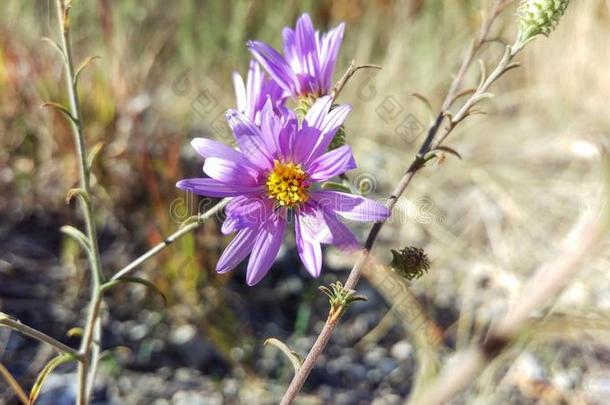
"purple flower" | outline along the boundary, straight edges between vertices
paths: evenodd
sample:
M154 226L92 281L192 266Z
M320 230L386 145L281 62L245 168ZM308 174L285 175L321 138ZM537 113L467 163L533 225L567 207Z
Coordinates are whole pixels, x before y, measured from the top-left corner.
M312 276L319 277L322 261L321 244L333 244L345 249L356 249L358 244L350 230L338 218L358 221L380 221L389 217L389 210L384 205L363 197L340 192L319 190L318 184L357 167L351 150L347 144L328 152L328 146L351 109L345 104L331 109L332 97L326 96L317 100L308 112L300 126L295 118L283 118L275 114L271 100L267 101L261 112L261 125L257 125L243 113L231 109L226 114L240 150L236 150L212 140L199 138L193 140L192 145L205 159L203 170L210 177L181 180L177 187L208 197L234 197L226 208L227 217L221 231L226 234L237 232L218 261L217 270L220 274L229 271L250 255L247 270L247 284L253 285L259 282L269 270L280 248L289 219L294 218L294 223L297 249L304 266Z
M260 112L265 104L269 96L275 111L285 113L285 109L284 105L286 100L283 89L275 82L266 77L259 64L255 61L251 60L245 84L239 73L233 72L233 82L235 90L237 105L237 110L241 112L258 125L260 125Z
M312 95L317 97L329 94L332 84L333 73L343 36L344 28L343 23L330 31L320 36L319 32L314 30L309 14L303 14L297 21L295 30L286 27L283 31L284 56L283 56L270 46L260 41L248 41L248 47L253 55L277 83L287 94L296 99L302 96Z

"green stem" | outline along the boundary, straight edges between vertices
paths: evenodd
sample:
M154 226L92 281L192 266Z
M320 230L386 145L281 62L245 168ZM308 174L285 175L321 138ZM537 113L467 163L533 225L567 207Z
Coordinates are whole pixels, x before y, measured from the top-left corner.
M100 287L103 281L103 276L99 251L96 228L93 216L93 208L91 200L90 173L90 168L88 168L82 117L80 110L75 78L74 64L71 51L70 34L69 3L67 6L64 0L57 0L58 20L61 31L61 46L65 55L66 84L70 106L70 112L73 117L70 121L77 153L80 176L80 186L87 198L79 199L85 223L87 237L90 244L88 255L92 276L92 290L84 333L79 352L83 356L78 369L79 379L77 401L77 405L85 405L88 401L87 390L87 380L93 380L93 376L89 376L89 363L97 364L97 359L91 360L92 345L94 328L101 308L102 295ZM95 345L101 345L98 340Z
M219 202L203 214L197 216L197 221L184 226L169 236L163 241L155 246L120 270L111 277L110 281L116 280L129 274L142 264L162 251L174 242L197 228L207 220L223 209L231 199L225 198Z

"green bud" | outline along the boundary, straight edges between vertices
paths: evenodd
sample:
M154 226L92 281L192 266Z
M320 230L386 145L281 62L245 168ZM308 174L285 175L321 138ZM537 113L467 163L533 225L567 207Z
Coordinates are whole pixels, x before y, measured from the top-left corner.
M517 42L520 48L538 35L543 35L548 36L554 29L565 12L569 4L570 0L522 0L518 8L517 15L519 19L519 34Z

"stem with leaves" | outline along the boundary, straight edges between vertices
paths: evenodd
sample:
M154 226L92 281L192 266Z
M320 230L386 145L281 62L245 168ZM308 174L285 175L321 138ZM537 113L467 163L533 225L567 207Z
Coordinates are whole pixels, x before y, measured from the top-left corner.
M445 117L450 116L446 111L460 95L460 87L464 76L470 66L475 55L488 40L488 36L493 23L501 12L512 0L496 0L482 27L478 37L468 51L459 69L450 86L439 113L428 129L427 134L412 162L389 197L387 205L391 212L397 202L409 185L413 178L432 156L430 156L441 143L435 145L435 141ZM318 359L328 343L339 321L339 317L329 317L326 322L300 368L293 378L281 401L281 405L289 405L294 401ZM442 142L453 129L470 114L472 107L484 98L489 87L503 74L511 68L510 61L514 55L509 48L498 66L490 76L483 79L481 84L459 111L451 120L441 139ZM344 289L354 290L361 276L363 270L368 264L370 253L385 221L375 223L369 233L363 248L345 283Z
M98 320L102 303L103 296L101 286L104 280L97 238L96 226L94 221L90 180L91 174L91 164L94 156L88 158L86 151L83 123L77 91L77 78L81 71L93 59L90 58L75 72L71 49L70 32L70 3L63 0L57 0L58 24L61 31L59 49L62 53L66 75L66 85L69 101L69 110L63 111L68 116L73 134L78 160L80 179L80 187L70 191L69 196L78 196L86 229L86 235L79 234L78 230L72 227L68 235L75 236L86 249L88 255L91 272L91 293L87 318L79 351L81 358L78 369L78 378L77 405L83 405L88 403L89 381L93 381L95 373L95 367L89 367L97 364L97 359L92 359L92 344L101 345L99 340L93 342L93 335L100 335L101 324ZM93 354L97 355L100 350L94 350Z

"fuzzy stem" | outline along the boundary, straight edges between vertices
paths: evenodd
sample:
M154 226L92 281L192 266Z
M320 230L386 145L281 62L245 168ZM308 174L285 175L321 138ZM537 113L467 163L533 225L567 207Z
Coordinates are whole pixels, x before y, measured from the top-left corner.
M512 0L496 0L486 20L483 24L477 40L470 48L458 72L452 82L440 112L428 130L427 134L411 164L396 186L388 200L387 206L391 212L400 197L404 192L417 172L422 168L425 162L424 157L431 149L444 117L444 111L454 101L462 80L472 61L475 54L486 40L490 29L498 15ZM305 359L298 372L294 376L281 401L281 405L287 405L292 404L331 337L338 322L338 318L336 319L329 317ZM374 224L369 233L363 248L355 264L349 274L345 285L345 289L355 289L363 270L367 265L371 250L385 222L381 221Z
M88 254L91 271L91 294L87 318L79 352L83 358L78 367L78 378L77 405L84 405L88 403L87 388L88 379L93 381L95 370L89 368L90 363L97 364L97 359L91 360L92 347L94 327L98 318L102 301L101 285L103 281L103 276L99 251L96 228L93 215L90 181L90 169L88 165L82 119L76 85L74 66L71 49L70 34L70 19L69 15L70 3L66 4L64 0L57 0L58 21L61 32L61 48L63 49L66 74L66 85L70 106L70 112L73 117L70 121L77 153L80 176L80 187L87 198L79 199L85 223L87 236L90 246ZM96 340L96 346L102 343Z

